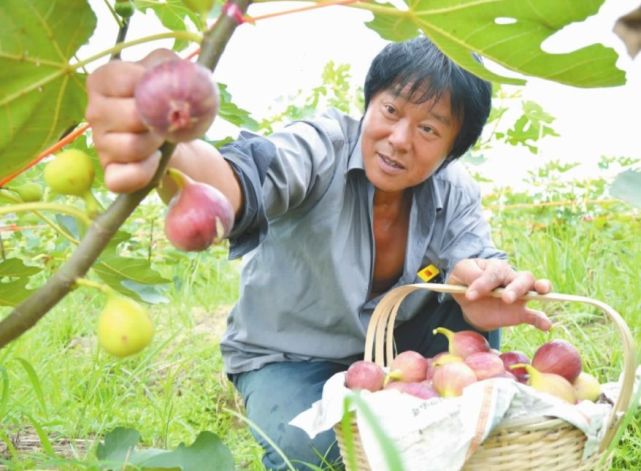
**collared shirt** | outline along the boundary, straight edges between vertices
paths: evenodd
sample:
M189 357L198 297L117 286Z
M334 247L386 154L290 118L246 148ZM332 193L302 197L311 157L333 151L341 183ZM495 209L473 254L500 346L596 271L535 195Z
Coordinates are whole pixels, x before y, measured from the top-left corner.
M295 122L267 138L244 132L236 142L220 151L234 168L240 180L245 199L244 211L236 223L230 238L230 257L244 256L239 299L231 311L221 347L227 373L237 373L255 369L274 361L330 360L347 364L362 357L368 320L381 296L369 298L373 280L375 253L373 230L373 187L365 175L360 144L360 122L332 109L318 119ZM505 258L505 254L494 247L488 225L482 216L479 187L457 161L442 167L423 183L413 188L407 246L403 272L394 287L419 281L417 271L430 264L436 265L445 277L457 262L466 258ZM421 292L411 294L403 302L396 321L401 322L414 316L425 297L435 294Z

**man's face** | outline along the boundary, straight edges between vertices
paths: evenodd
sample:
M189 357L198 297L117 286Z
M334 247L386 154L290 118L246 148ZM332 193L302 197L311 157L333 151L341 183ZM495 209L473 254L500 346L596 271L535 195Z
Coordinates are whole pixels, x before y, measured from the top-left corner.
M367 177L378 190L386 192L399 192L425 181L443 162L454 144L460 125L452 114L449 93L444 93L438 101L432 100L417 104L410 101L402 94L398 95L392 91L386 90L380 92L371 99L364 117L362 135L362 149L364 166Z

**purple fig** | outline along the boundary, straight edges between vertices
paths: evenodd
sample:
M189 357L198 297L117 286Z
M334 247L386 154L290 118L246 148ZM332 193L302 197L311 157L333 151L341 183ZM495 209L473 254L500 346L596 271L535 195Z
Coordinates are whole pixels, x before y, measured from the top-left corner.
M443 327L437 327L433 332L435 335L439 333L445 335L448 339L448 349L451 354L464 358L472 353L479 352L490 352L490 345L486 338L477 332L472 330L466 330L455 332Z
M576 348L570 343L564 340L557 339L543 344L537 350L533 356L531 363L534 368L543 373L553 373L561 376L571 383L577 378L582 369L582 362L580 354Z
M346 372L345 379L345 386L350 389L356 390L365 389L374 392L382 389L383 387L385 376L384 370L377 364L373 362L364 360L360 360L351 364Z
M165 220L165 233L170 242L178 249L186 251L201 251L207 249L211 244L220 240L228 235L234 223L234 212L232 206L222 193L210 185L194 181L186 175L175 169L168 169L167 173L176 183L179 189L170 202Z
M211 78L211 71L199 64L186 59L175 59L160 63L146 71L136 87L134 93L136 107L144 124L151 130L172 142L185 142L203 136L212 123L217 113L219 103L216 85Z

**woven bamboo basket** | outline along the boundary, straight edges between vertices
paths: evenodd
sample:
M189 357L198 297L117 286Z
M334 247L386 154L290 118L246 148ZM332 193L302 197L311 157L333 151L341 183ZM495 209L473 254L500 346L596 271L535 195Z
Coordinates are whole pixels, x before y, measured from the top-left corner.
M599 308L615 326L622 340L623 362L619 395L607 419L605 433L599 446L599 451L586 460L582 460L583 447L586 437L582 431L565 421L551 417L505 420L481 443L472 445L463 469L467 471L511 471L517 470L546 471L602 471L611 469L612 453L607 450L621 424L632 397L635 373L635 354L632 336L626 323L616 311L603 302L586 297L556 293L542 295L532 292L521 298L527 300L585 303ZM393 328L400 305L406 296L415 291L422 290L453 294L464 294L466 287L443 284L422 283L402 286L390 291L379 303L373 313L366 336L364 359L385 366L394 356ZM352 414L351 427L356 464L356 468L350 468L347 457L347 446L341 423L334 426L340 451L344 459L347 471L372 471L363 450L356 421ZM498 289L491 294L496 297L500 297L502 290Z

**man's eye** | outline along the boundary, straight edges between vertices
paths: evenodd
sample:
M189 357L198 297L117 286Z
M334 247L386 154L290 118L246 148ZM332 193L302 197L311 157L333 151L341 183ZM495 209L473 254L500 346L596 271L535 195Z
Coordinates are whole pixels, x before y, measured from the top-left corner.
M384 104L384 110L389 114L395 114L396 110L395 109L392 105L386 104Z
M421 130L426 133L433 133L436 131L430 126L421 126Z

